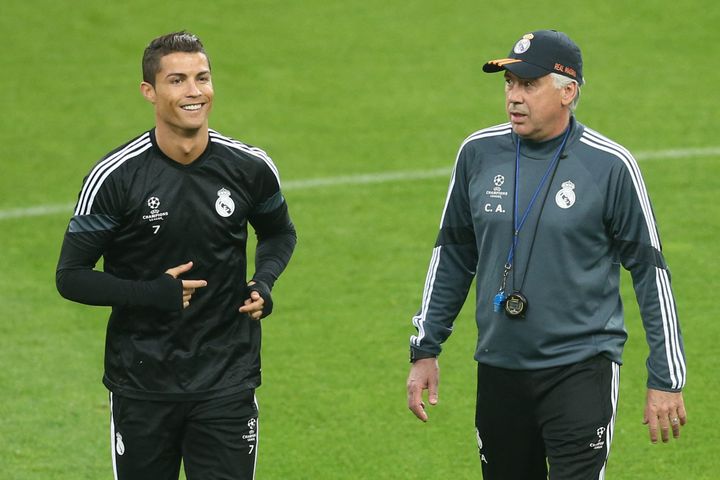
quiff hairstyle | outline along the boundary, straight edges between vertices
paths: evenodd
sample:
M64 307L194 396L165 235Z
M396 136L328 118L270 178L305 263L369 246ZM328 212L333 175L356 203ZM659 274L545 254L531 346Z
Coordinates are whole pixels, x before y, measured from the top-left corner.
M161 58L169 54L179 52L194 53L198 52L204 54L208 60L208 66L210 62L209 58L200 39L195 35L186 31L180 31L161 36L154 39L145 49L142 61L142 65L143 81L155 86L155 79L156 75L160 70L160 64Z

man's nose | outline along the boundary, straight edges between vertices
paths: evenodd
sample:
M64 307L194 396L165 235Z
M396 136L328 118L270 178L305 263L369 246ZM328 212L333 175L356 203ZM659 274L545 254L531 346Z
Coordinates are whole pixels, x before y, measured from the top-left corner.
M202 92L199 88L196 82L192 80L190 80L186 83L187 85L187 96L195 97L199 96L203 93Z
M523 99L521 90L515 86L510 86L506 88L506 98L509 103L523 103Z

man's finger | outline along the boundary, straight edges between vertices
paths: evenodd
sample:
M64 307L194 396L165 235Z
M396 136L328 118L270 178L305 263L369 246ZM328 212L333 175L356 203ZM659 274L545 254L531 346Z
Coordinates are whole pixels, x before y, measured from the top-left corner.
M438 402L439 393L438 395L438 382L431 379L428 386L428 400L431 405L436 405Z
M663 416L660 420L660 430L662 442L665 443L669 440L670 424L669 420L667 416Z
M648 419L648 426L650 439L652 443L657 443L658 439L658 424L657 417L652 417Z
M193 263L192 261L187 262L187 263L168 269L165 273L169 274L175 278L176 278L182 274L192 269Z
M408 402L408 407L417 418L424 422L428 421L428 416L425 410L425 405L421 398L421 392L416 392L410 393L409 391Z
M249 299L244 300L244 305L240 307L239 311L245 313L260 311L260 316L261 316L264 303L264 299L256 292L252 291Z
M193 290L193 294L195 289L202 288L207 286L207 281L203 280L182 280L182 286L185 291L192 290Z
M424 422L427 422L428 418L428 416L424 409L425 405L423 402L421 402L418 404L413 405L410 409L417 418Z
M674 439L675 438L679 438L680 436L680 431L681 421L679 417L674 417L670 419L670 423L672 430Z
M683 404L681 403L677 410L678 416L680 423L681 426L684 426L687 422L687 414Z
M407 388L408 407L417 418L424 422L428 421L428 416L425 410L425 405L422 399L422 395L424 388L417 382L412 379L408 381Z
M240 312L250 312L263 309L262 308L263 304L262 302L255 302L247 301L247 299L244 305L239 308Z

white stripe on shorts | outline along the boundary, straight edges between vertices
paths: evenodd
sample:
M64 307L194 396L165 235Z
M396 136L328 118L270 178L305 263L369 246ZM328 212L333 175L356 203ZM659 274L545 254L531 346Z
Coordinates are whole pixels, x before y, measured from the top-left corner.
M617 411L617 405L619 393L619 373L620 368L619 364L612 362L612 372L611 393L610 391L613 412L610 420L606 428L605 461L598 477L598 480L604 480L608 458L609 456L611 444L614 434L614 428Z
M109 393L110 413L110 438L111 454L113 471L114 479L118 480L117 466L116 461L115 434L115 430L113 410L113 396L112 392Z

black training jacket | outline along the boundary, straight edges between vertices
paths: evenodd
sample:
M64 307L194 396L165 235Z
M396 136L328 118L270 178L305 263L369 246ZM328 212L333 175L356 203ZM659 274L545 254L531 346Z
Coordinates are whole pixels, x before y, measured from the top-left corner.
M56 274L57 289L64 297L84 304L112 306L106 337L104 384L115 394L141 399L166 400L201 399L257 387L260 383L260 357L261 323L237 311L247 296L246 249L249 221L257 235L254 279L271 287L287 264L295 246L296 236L281 189L277 169L265 152L209 130L209 143L203 154L190 165L182 165L165 156L157 145L152 129L105 156L86 176L64 239ZM182 309L182 279L207 279L207 287L197 290L188 308ZM193 260L193 269L175 280L164 271ZM94 269L102 256L103 271Z

